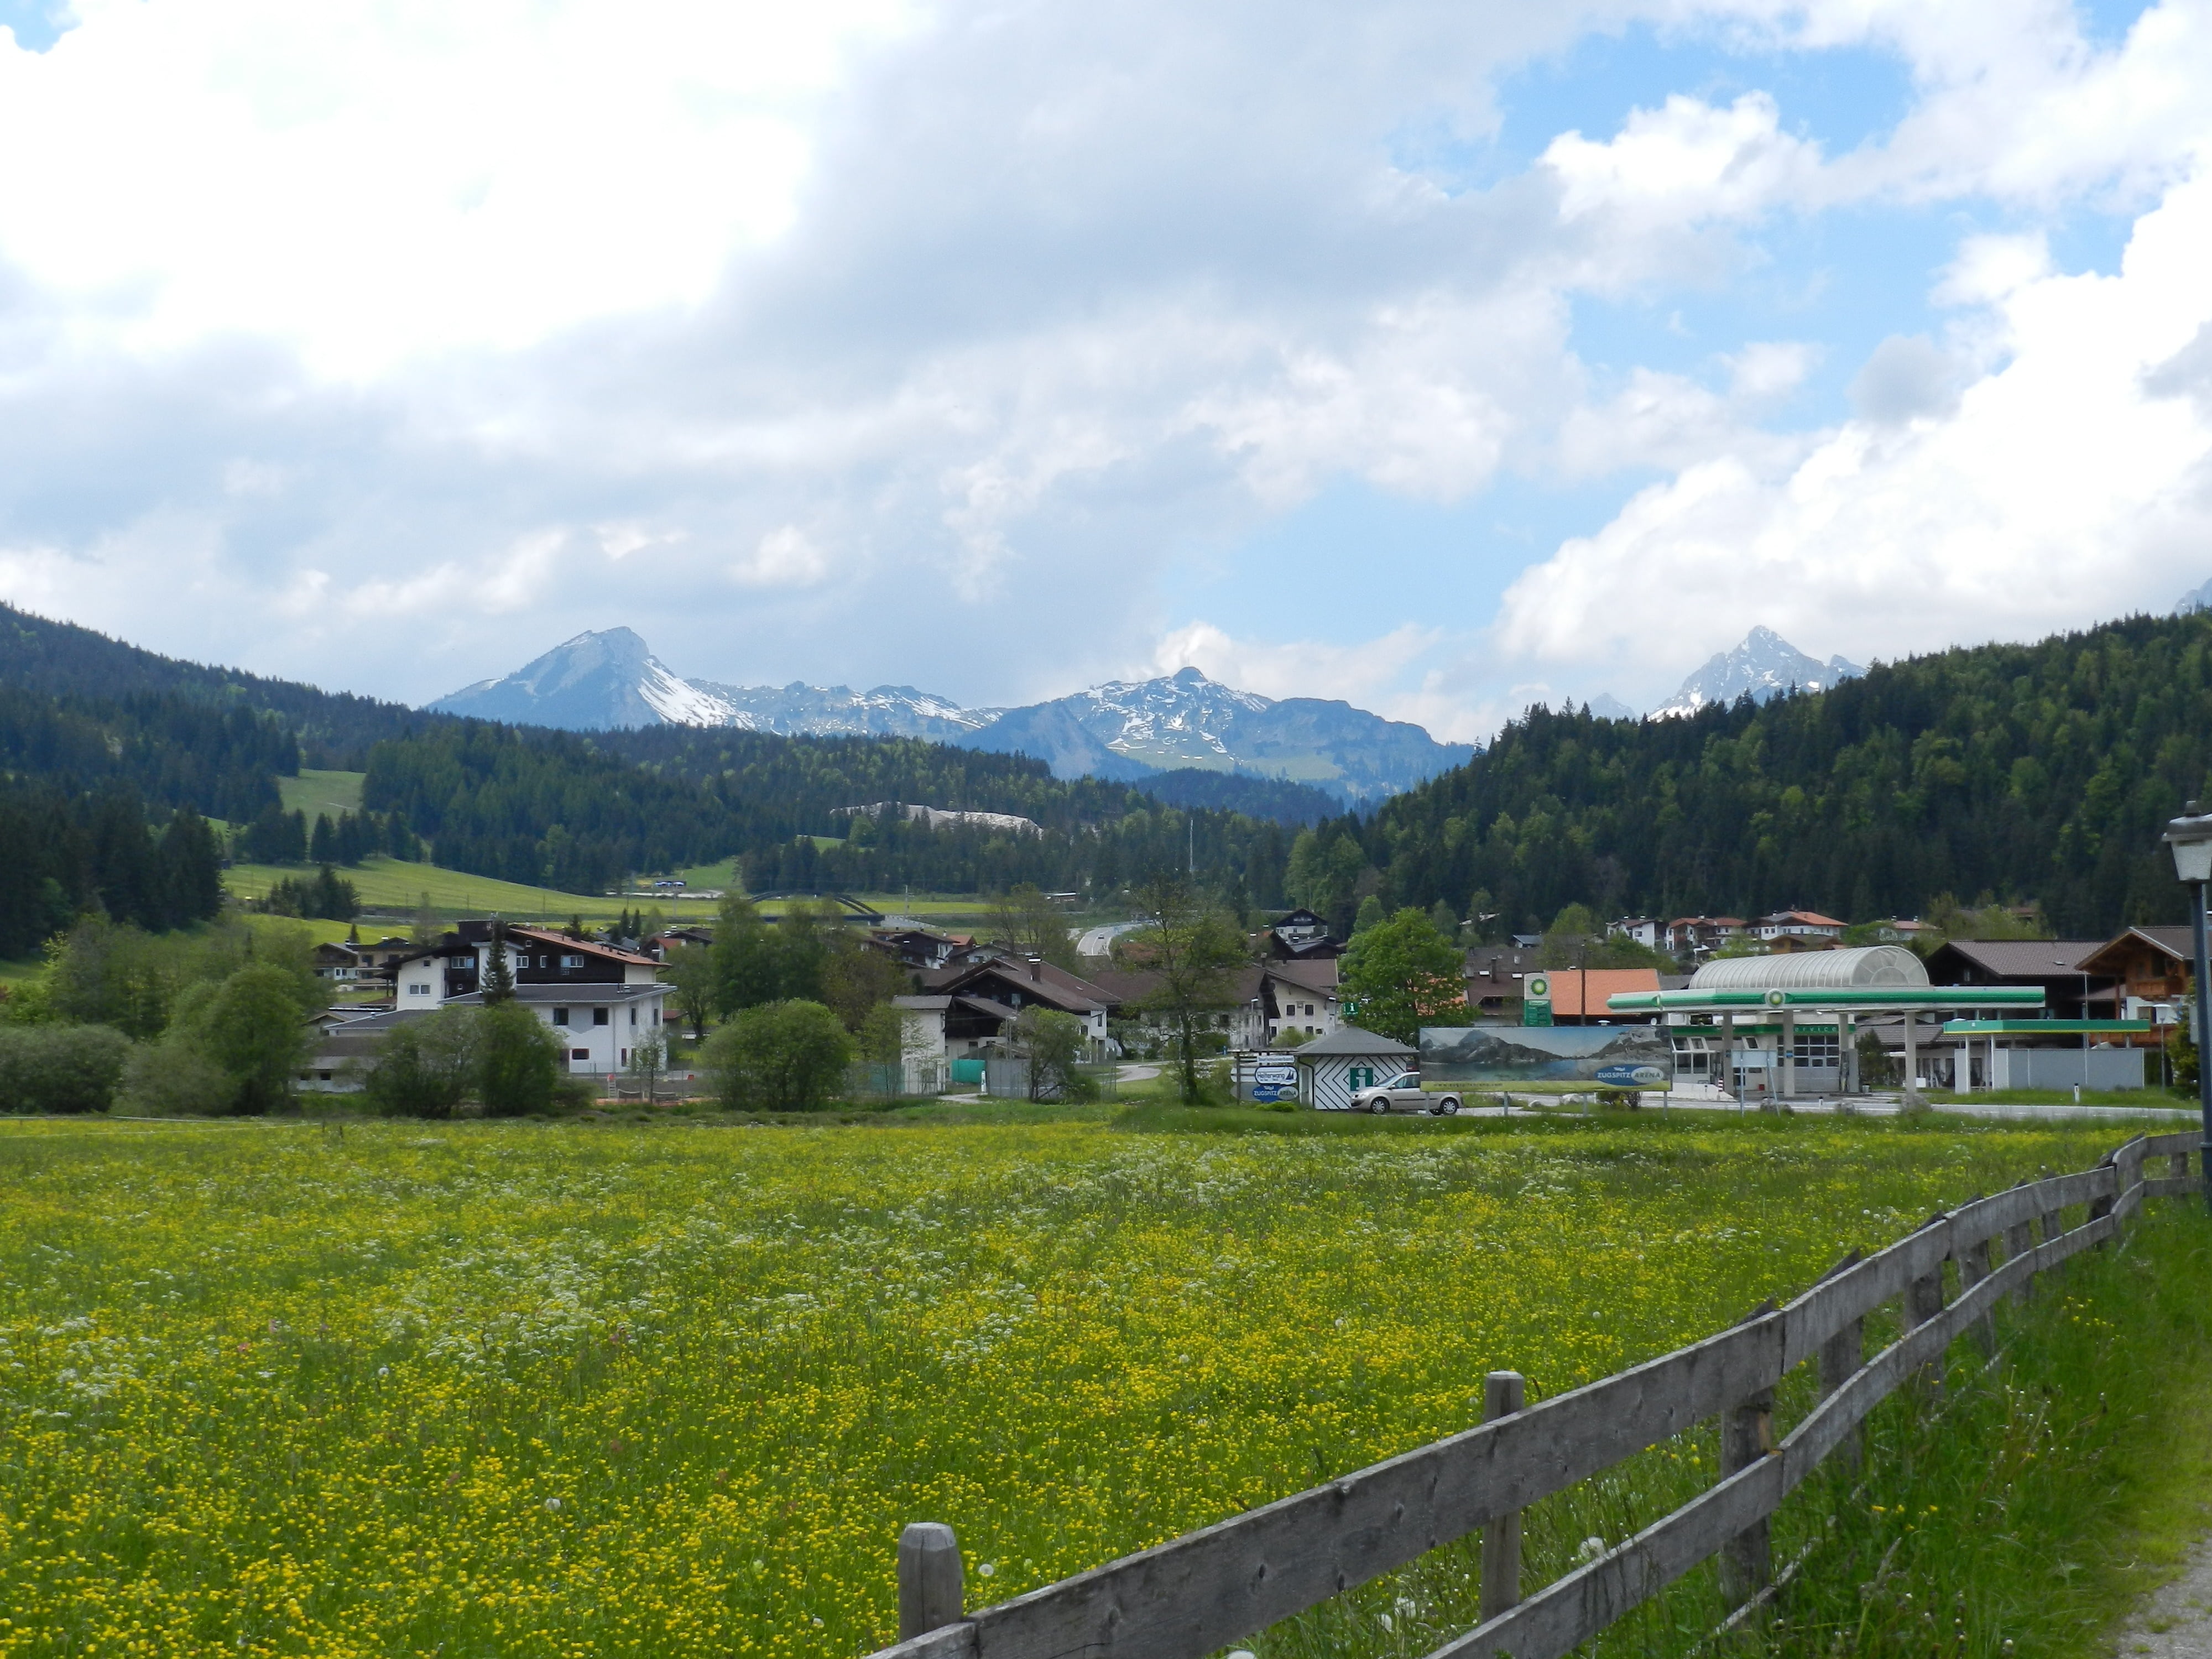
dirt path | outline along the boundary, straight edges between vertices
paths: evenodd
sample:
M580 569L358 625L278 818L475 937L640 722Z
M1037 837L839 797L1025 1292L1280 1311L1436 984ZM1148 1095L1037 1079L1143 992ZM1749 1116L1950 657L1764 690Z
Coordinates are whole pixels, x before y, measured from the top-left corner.
M2212 1538L2200 1545L2183 1574L2148 1598L2115 1644L2114 1652L2118 1659L2212 1659Z

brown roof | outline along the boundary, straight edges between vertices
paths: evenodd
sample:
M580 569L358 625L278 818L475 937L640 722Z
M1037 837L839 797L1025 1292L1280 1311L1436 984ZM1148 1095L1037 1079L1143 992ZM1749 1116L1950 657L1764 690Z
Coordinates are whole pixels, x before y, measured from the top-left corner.
M2096 945L2083 960L2083 970L2094 973L2117 973L2118 964L2104 965L2100 961L2105 952L2133 939L2146 943L2166 953L2186 968L2193 964L2194 947L2192 929L2187 926L2140 926L2132 927L2116 938Z
M1958 976L1971 969L1981 980L2034 981L2075 977L2087 970L2083 964L2106 945L2103 940L2019 940L1986 941L1949 940L1929 956L1930 981L1936 983L1967 983Z
M1115 1003L1126 1006L1139 1002L1157 990L1162 980L1160 973L1152 969L1133 970L1103 966L1091 970L1090 980Z
M508 938L532 939L566 951L588 952L623 963L657 967L660 965L657 958L591 939L578 939L559 931L511 925L507 930Z
M1032 997L1072 1009L1112 1008L1120 1000L1098 984L1046 963L1000 956L986 961L925 975L926 989L957 994L967 990L970 983L995 976L1004 979Z
M1462 976L1486 987L1495 985L1510 990L1516 976L1538 969L1537 951L1510 946L1475 946L1466 951Z
M1268 976L1323 994L1334 994L1340 981L1340 962L1334 958L1278 961L1264 963L1264 971Z
M1553 1016L1578 1017L1610 1013L1607 1000L1612 995L1634 992L1656 992L1660 988L1657 972L1653 969L1589 969L1571 968L1547 970L1552 994Z

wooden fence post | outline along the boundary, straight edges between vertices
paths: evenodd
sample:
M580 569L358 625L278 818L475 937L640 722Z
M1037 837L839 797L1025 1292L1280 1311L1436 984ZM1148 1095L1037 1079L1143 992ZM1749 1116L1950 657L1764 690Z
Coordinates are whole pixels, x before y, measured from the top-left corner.
M1719 1578L1725 1602L1732 1608L1748 1601L1768 1584L1771 1571L1771 1526L1764 1516L1730 1539L1723 1548ZM1748 1398L1725 1413L1722 1426L1722 1474L1724 1479L1753 1465L1772 1451L1772 1394L1771 1389Z
M2114 1196L2098 1197L2089 1203L2087 1214L2088 1219L2094 1221L2111 1214L2116 1204L2117 1193ZM2117 1157L2109 1153L2098 1167L2114 1169L2118 1178ZM2100 1240L2093 1248L2101 1251L2106 1248L2106 1241Z
M1962 1294L1986 1279L1997 1263L1996 1259L1996 1241L1992 1237L1966 1244L1956 1250ZM1996 1346L1993 1314L1986 1311L1972 1326L1976 1344L1985 1358L1994 1357ZM1937 1307L1923 1318L1940 1310L1940 1290Z
M1929 1273L1908 1283L1902 1301L1902 1328L1909 1333L1942 1314L1944 1306L1942 1264L1940 1260ZM1940 1399L1942 1392L1942 1364L1939 1358L1922 1366L1916 1376L1917 1394L1924 1401ZM1926 1224L1930 1227L1946 1223L1948 1217L1941 1212Z
M904 1641L961 1620L964 1613L962 1562L953 1528L943 1522L915 1522L905 1527L898 1541L897 1566L900 1640Z
M1751 1467L1773 1451L1772 1417L1773 1393L1770 1387L1740 1401L1723 1415L1721 1425L1721 1477L1724 1480ZM1742 1606L1768 1585L1771 1570L1771 1528L1768 1518L1762 1517L1724 1543L1720 1559L1720 1583L1724 1600L1732 1607ZM1774 1311L1777 1304L1768 1299L1747 1316L1753 1320Z
M1483 1528L1479 1613L1484 1623L1516 1606L1520 1601L1520 1589L1522 1523L1520 1510L1491 1519ZM1489 1372L1485 1377L1484 1421L1494 1421L1519 1413L1525 1406L1525 1379L1519 1372L1504 1370Z
M2178 1152L2169 1155L2169 1176L2175 1179L2185 1179L2188 1175L2188 1155L2186 1152Z
M1821 1346L1818 1353L1819 1395L1823 1400L1836 1392L1864 1365L1863 1316L1850 1320ZM1855 1424L1837 1449L1844 1468L1855 1473L1863 1460L1863 1427ZM1855 1266L1861 1258L1859 1250L1852 1249L1830 1272L1828 1278Z
M2008 1228L2003 1237L2007 1261L2033 1253L2033 1237L2029 1220L2024 1218ZM2016 1304L2026 1302L2031 1295L2033 1278L2033 1273L2008 1293L2008 1299ZM2015 1184L2023 1187L2031 1184L2024 1180Z

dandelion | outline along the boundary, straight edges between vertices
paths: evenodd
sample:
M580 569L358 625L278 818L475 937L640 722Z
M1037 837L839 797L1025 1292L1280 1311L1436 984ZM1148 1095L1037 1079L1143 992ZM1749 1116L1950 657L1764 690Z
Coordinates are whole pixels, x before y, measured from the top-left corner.
M1878 1144L1808 1127L1801 1143L1748 1162L1733 1133L1685 1133L1725 1173L1684 1187L1556 1135L1443 1145L1128 1135L1080 1125L959 1127L898 1138L839 1127L644 1146L587 1126L465 1122L423 1146L380 1124L350 1136L343 1164L322 1162L276 1127L239 1126L220 1161L139 1140L120 1158L98 1122L9 1165L0 1261L70 1250L74 1275L46 1290L22 1279L0 1317L0 1372L56 1495L0 1533L0 1584L66 1583L88 1655L175 1651L178 1632L242 1653L504 1652L631 1659L674 1650L842 1659L896 1625L889 1549L907 1520L964 1517L974 1582L1048 1583L1466 1428L1486 1370L1510 1365L1565 1390L1723 1328L1744 1305L1810 1283L1840 1250L2042 1162L2084 1167L2110 1131L1994 1128L1959 1146ZM251 1330L276 1344L307 1330L346 1372L239 1366ZM1428 1591L1357 1601L1373 1648L1430 1618ZM125 1571L105 1541L175 1517L194 1541ZM97 1419L44 1410L115 1377ZM1699 1463L1674 1446L1648 1462L1674 1478ZM0 1120L0 1152L48 1128ZM1230 1238L1243 1258L1226 1279L1214 1267ZM1578 1300L1602 1319L1558 1321ZM592 1498L571 1525L566 1494ZM1606 1251L1603 1291L1585 1272Z
M1606 1553L1606 1545L1601 1537L1589 1536L1583 1540L1578 1549L1576 1559L1578 1564L1586 1564L1595 1560Z

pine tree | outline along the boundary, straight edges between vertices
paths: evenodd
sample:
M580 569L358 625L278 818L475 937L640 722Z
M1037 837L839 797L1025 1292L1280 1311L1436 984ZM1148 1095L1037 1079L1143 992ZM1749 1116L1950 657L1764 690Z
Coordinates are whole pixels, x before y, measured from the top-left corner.
M514 994L514 983L507 957L503 922L494 921L489 950L489 960L483 988L483 999L487 1006L512 1001Z

